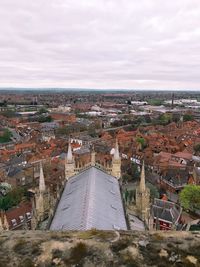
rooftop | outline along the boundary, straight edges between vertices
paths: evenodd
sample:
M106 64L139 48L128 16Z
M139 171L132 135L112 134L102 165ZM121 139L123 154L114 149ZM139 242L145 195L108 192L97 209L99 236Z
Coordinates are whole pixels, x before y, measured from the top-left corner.
M116 178L94 167L90 167L90 168L71 178L66 184L62 195L50 227L50 230L86 230L94 228L101 230L107 230L120 229L125 230L127 229L120 191L119 184Z

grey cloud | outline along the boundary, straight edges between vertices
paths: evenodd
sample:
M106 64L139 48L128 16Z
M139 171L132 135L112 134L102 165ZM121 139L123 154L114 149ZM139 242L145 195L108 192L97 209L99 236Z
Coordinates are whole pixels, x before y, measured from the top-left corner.
M0 19L0 86L45 87L73 87L78 88L82 87L101 88L181 88L199 88L200 80L200 35L199 24L200 4L199 0L177 0L171 1L155 0L81 0L77 1L65 0L36 0L32 1L22 0L1 0Z

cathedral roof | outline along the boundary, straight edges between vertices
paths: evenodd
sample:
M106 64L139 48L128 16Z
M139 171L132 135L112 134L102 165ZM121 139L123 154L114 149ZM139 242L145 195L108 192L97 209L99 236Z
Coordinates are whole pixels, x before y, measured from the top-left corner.
M122 202L120 191L119 184L116 178L94 167L91 167L86 170L72 177L66 184L59 203L56 209L55 214L50 227L50 230L86 230L94 228L102 230L109 230L118 229L127 230L126 222Z

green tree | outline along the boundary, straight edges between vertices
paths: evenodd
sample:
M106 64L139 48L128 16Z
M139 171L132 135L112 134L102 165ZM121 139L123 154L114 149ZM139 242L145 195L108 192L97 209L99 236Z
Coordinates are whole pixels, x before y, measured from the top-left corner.
M180 193L179 198L180 196L180 202L182 206L186 209L188 209L194 211L198 209L200 209L200 186L198 185L187 185Z
M151 105L155 106L159 106L163 104L163 100L159 99L150 99L149 101L148 99L148 104Z
M21 202L23 198L26 193L25 189L21 188L15 188L9 192L8 193L6 196L0 198L0 210L7 210L12 207L17 205Z
M157 188L152 184L151 183L147 183L147 186L150 190L150 196L152 200L155 198L159 198L159 192Z
M38 114L41 114L39 115L46 113L48 113L48 110L44 107L43 107L39 109Z
M125 200L126 204L127 203L129 195L129 191L126 189L124 194Z
M38 118L38 122L42 123L45 122L52 122L53 120L51 116L48 116L42 115Z
M132 180L132 176L126 173L127 174L123 174L122 179L123 182L131 182Z
M165 125L170 123L172 120L172 115L170 114L162 114L159 118L161 124Z
M131 163L131 172L133 176L135 179L139 179L140 177L140 173L138 169L138 167L136 163Z
M196 144L193 148L194 148L195 153L199 153L200 151L200 143Z
M146 140L142 137L137 137L136 140L137 143L141 145L141 149L143 150L146 146Z
M194 117L193 116L192 114L184 114L183 117L183 121L192 121Z
M3 133L0 137L0 143L6 143L10 141L11 141L12 134L8 129L4 129L3 132Z

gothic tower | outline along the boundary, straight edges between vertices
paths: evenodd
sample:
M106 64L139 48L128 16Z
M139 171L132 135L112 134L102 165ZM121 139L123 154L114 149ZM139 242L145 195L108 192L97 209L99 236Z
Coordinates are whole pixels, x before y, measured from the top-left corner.
M112 175L117 178L120 179L121 175L121 158L119 154L119 148L117 138L116 141L115 150L112 160L112 168L111 175Z
M37 222L40 222L46 219L48 216L49 211L50 207L50 194L48 190L46 188L43 171L42 162L40 162L40 172L39 183L39 187L36 191L35 196L35 209L34 213L36 217L37 218L35 218Z
M67 155L65 159L65 179L67 180L72 176L75 174L75 163L72 153L71 144L71 140L69 140L68 149Z
M149 188L146 187L145 180L145 166L143 161L143 163L141 173L140 182L137 188L136 189L136 206L138 217L148 225L149 224L150 210L150 192Z

